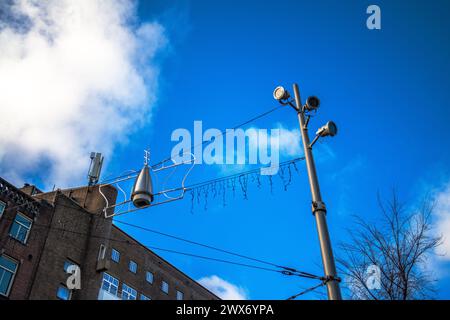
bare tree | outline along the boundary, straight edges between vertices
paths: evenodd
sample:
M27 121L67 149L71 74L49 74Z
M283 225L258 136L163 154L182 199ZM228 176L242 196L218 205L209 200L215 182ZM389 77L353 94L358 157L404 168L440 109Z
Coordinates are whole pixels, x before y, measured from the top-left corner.
M428 256L434 253L434 249L442 243L442 237L433 235L431 219L434 208L434 202L429 199L425 200L420 208L413 212L407 212L404 205L400 203L394 190L391 201L383 202L378 195L381 217L374 223L370 223L356 216L355 228L348 230L350 238L349 242L341 243L339 247L342 255L337 259L340 271L352 299L391 300L433 299L435 293L433 276L427 269L426 265Z

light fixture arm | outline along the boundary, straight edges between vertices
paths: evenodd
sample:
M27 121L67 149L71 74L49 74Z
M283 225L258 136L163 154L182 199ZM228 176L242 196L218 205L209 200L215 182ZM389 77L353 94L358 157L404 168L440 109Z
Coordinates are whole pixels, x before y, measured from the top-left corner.
M310 115L306 115L306 120L304 126L305 130L306 128L307 130L308 126L310 119Z
M316 135L316 136L311 143L310 143L308 148L311 149L312 149L313 145L318 141L321 136L320 135Z
M290 101L288 101L287 104L291 107L297 112L301 112L300 111L297 107L293 102L295 101L292 100ZM285 103L280 102L281 104L286 105Z

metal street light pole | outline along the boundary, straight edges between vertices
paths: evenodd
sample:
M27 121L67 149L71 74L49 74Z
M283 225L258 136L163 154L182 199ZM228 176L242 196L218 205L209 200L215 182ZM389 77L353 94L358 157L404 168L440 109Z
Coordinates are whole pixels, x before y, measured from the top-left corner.
M298 85L294 84L293 86L300 128L304 149L305 158L312 197L312 211L315 217L319 239L324 270L327 281L326 283L328 296L328 300L342 300L339 284L339 278L337 278L337 274L327 225L326 218L326 208L321 196L317 175L308 133L307 122L301 100Z

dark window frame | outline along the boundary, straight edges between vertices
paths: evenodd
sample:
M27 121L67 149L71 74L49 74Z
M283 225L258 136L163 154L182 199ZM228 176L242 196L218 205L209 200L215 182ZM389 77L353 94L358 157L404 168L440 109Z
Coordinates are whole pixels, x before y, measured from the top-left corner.
M26 245L33 225L34 220L21 212L17 212L11 225L8 233L10 237L25 245ZM30 223L29 227L28 227L19 221L16 220L18 216L19 216L30 222ZM13 228L16 224L20 226L19 227L17 234L15 235L12 234L12 230ZM22 241L19 237L20 234L21 236L22 229L26 230L25 238Z
M8 286L5 294L0 292L0 296L9 297L13 284L19 268L20 262L12 257L6 254L0 254L0 257L4 257L5 259L11 261L14 265L15 263L15 270L13 271L2 266L0 266L0 268L7 271L8 272L12 273L12 276L8 284Z
M137 274L138 266L138 265L135 261L130 259L128 266L128 270L131 272L135 274ZM133 265L135 266L135 270L133 272L132 268L132 264Z
M1 200L0 201L0 219L1 219L3 215L6 210L7 206L6 202L5 202Z
M118 249L112 248L111 251L111 260L116 263L119 263L120 261L120 251L116 250ZM114 253L117 253L117 260L113 257L115 257Z

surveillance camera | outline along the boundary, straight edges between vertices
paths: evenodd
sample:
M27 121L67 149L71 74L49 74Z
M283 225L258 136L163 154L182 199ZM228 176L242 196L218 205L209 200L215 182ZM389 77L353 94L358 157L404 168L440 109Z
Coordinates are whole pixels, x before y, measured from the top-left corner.
M316 110L319 107L320 103L320 99L315 96L311 96L307 98L306 102L306 106L305 106L308 111Z
M280 102L283 100L287 100L290 96L289 92L282 87L283 86L279 86L274 90L273 95L274 99L280 101Z
M328 136L334 137L337 133L337 128L336 124L332 121L330 121L328 122L316 132L316 135L323 137Z

